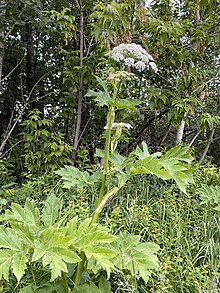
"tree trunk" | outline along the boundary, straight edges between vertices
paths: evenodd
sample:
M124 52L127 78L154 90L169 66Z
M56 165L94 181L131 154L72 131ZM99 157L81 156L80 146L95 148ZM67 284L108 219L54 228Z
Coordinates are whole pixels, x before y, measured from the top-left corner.
M33 95L34 77L33 58L33 36L32 25L30 21L28 19L25 23L26 33L25 39L26 47L26 83L28 98L28 100L33 100ZM34 107L35 108L34 102L30 104L31 106L31 111Z
M77 3L80 13L80 65L80 70L79 83L78 100L77 115L76 122L76 126L74 139L73 146L72 161L74 165L76 163L77 153L77 152L79 144L80 133L82 116L82 112L83 92L83 61L84 41L84 23L83 7L82 0L77 1Z
M6 4L5 0L0 0L0 32L0 95L2 92L2 78L3 62L4 44L4 22L5 14Z
M186 114L185 112L184 117L181 121L180 125L178 127L177 132L175 145L177 145L181 143L182 142L185 126L185 119L183 119L187 116L187 112Z
M203 162L206 156L212 142L213 142L213 138L215 133L216 128L214 127L211 132L210 135L209 139L208 140L205 148L200 158L199 163L200 164Z

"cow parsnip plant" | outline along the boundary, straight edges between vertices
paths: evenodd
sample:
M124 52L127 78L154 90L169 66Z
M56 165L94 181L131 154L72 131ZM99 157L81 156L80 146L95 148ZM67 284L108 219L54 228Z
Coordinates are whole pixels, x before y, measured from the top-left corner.
M156 254L160 247L154 243L142 243L139 236L131 235L113 235L108 228L99 223L99 218L103 210L111 201L132 176L140 174L152 174L164 180L174 180L182 191L186 193L186 187L192 180L192 169L189 165L193 159L186 147L177 146L163 154L158 152L151 155L145 141L126 157L120 154L116 149L125 128L130 129L131 125L122 121L116 121L116 112L127 110L135 110L140 101L120 97L121 90L126 83L136 77L133 73L122 70L116 71L112 69L106 81L96 77L102 89L97 91L90 90L87 95L95 98L98 106L107 108L107 121L105 129L105 150L98 149L96 155L104 160L103 169L92 174L86 171L82 171L70 165L55 172L63 178L65 188L91 188L93 193L97 189L97 194L93 204L95 208L91 216L83 221L78 221L77 216L67 223L58 217L61 201L54 196L50 196L45 203L42 213L34 205L33 201L27 200L24 208L15 203L1 218L2 223L8 223L7 227L3 224L0 229L0 277L9 280L9 273L12 272L16 276L18 283L26 272L28 267L35 263L40 264L42 268L49 268L51 275L51 282L62 277L65 292L89 293L94 292L111 292L110 283L106 280L111 277L111 272L119 270L128 270L133 278L142 278L146 283L152 271L159 268L159 262ZM121 66L133 68L140 71L156 68L151 56L142 48L134 44L127 46L125 44L112 52L112 58L116 61L123 61ZM68 272L67 264L76 264L77 267L71 285L66 276Z

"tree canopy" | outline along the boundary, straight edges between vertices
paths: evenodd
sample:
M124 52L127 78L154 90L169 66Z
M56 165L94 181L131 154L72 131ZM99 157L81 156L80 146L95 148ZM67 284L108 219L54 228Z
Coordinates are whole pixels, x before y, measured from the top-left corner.
M135 113L127 109L120 120L131 123L133 128L120 144L121 153L134 148L139 142L146 141L151 149L155 150L181 143L195 147L195 154L198 160L203 161L208 151L216 164L220 156L217 151L219 144L219 47L220 43L219 24L219 0L177 1L164 0L156 1L127 0L119 1L85 1L81 0L71 1L46 1L36 0L24 1L0 0L0 86L1 90L0 101L0 158L6 158L12 162L17 170L27 170L28 160L38 152L39 160L52 162L51 151L45 151L49 143L53 143L54 159L58 160L62 155L76 164L83 160L90 164L95 162L94 149L102 145L103 128L105 125L104 112L97 108L94 98L86 95L89 90L94 90L98 87L96 76L105 77L115 61L109 61L109 51L121 44L140 44L152 55L158 68L157 72L146 70L137 73L138 79L133 81L120 92L121 97L131 97L139 102ZM62 141L53 140L58 135ZM15 157L19 154L19 160Z

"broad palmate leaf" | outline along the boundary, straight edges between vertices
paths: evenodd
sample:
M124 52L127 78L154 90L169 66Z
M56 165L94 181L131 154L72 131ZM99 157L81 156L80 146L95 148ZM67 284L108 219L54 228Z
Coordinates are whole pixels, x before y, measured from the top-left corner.
M84 252L88 260L88 268L91 269L95 274L98 270L102 269L106 270L109 277L111 271L115 268L112 262L112 258L116 256L116 252L113 248L106 245L115 241L116 237L111 234L109 229L99 224L91 224L91 218L87 219L78 225L77 222L77 218L72 219L67 227L66 234L67 235L71 236L73 240L72 244L75 250L82 252Z
M193 169L189 164L192 162L193 158L189 153L187 147L177 146L168 151L163 155L160 153L155 153L150 156L146 143L142 143L143 152L138 146L135 151L131 153L130 158L133 156L137 156L139 158L136 160L130 161L127 166L127 170L128 174L132 175L141 174L150 174L155 175L163 180L167 180L171 179L175 180L178 186L182 191L186 193L186 188L189 183L194 181L192 177Z
M214 209L220 211L220 186L216 185L217 186L212 185L210 186L206 185L202 185L202 187L198 189L197 193L200 195L202 205L203 204L208 204L213 206L213 205L215 206Z
M59 210L62 204L62 201L53 194L50 196L49 196L45 202L45 203L42 214L42 220L45 226L49 226L48 227L53 225L59 214Z
M67 268L66 263L76 263L82 260L80 258L70 247L72 241L71 237L65 235L61 228L50 227L44 230L43 230L38 239L36 239L35 243L34 254L33 252L32 262L42 259L43 268L48 265L51 270L51 281L62 275L60 274L63 272L68 272Z
M121 234L118 238L116 243L113 244L118 253L113 262L116 267L122 270L129 270L133 276L138 276L142 278L146 283L153 270L159 270L159 261L156 255L159 249L159 246L153 243L140 243L140 237L133 235Z
M80 171L79 169L72 166L65 166L65 168L61 168L60 170L55 171L55 173L61 176L64 182L63 186L68 189L75 186L79 188L84 188L82 187L94 185L94 183L99 182L101 176L100 172L96 172L91 175L86 171Z
M8 280L10 268L19 282L21 278L24 274L27 267L28 258L27 257L28 253L28 249L30 249L30 246L26 239L22 233L18 233L14 230L10 228L1 227L0 230L0 280L3 276L4 279Z

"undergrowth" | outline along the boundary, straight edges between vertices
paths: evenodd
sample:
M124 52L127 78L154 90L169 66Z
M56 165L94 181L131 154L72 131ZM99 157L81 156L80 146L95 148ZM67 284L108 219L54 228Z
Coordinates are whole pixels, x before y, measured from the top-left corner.
M110 280L112 292L168 293L217 293L220 286L220 262L219 258L220 238L220 216L219 211L214 210L212 206L202 204L197 189L204 183L219 185L220 177L217 169L213 166L200 169L197 173L195 185L190 186L187 195L178 190L173 184L164 182L152 176L147 177L137 176L129 181L126 188L122 189L102 215L101 222L108 226L114 234L125 232L141 236L142 241L153 242L160 246L159 256L160 264L160 270L154 272L147 285L140 279L135 280L126 270L111 274ZM52 184L52 179L42 186L42 178L23 185L24 186L4 185L1 189L1 209L8 207L12 201L22 203L28 197L33 199L40 208L47 196L55 194L64 200L61 213L67 217L71 218L77 215L83 220L87 217L91 209L91 195L71 189L67 191L63 190L58 182ZM29 275L22 279L20 285L16 288L16 278L10 277L10 283L1 282L4 290L0 292L20 292L18 288L28 284L37 270L37 266L32 268ZM49 290L45 287L46 292L62 292L61 286L57 280ZM46 270L36 277L43 282L47 282L50 276Z

